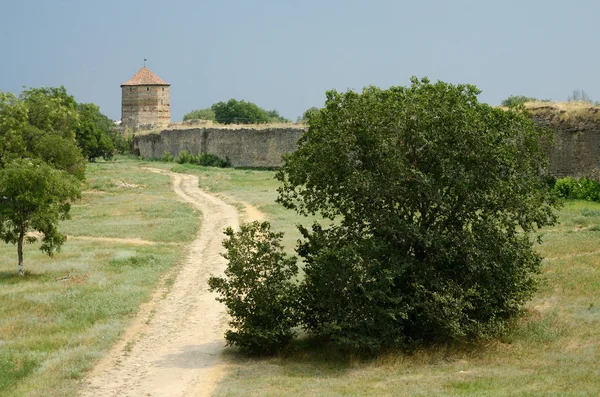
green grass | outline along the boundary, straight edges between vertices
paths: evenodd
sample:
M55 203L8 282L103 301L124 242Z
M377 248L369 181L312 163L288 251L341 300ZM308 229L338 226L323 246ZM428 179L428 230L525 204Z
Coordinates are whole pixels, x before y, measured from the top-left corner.
M198 229L197 214L187 205L177 200L170 187L169 177L142 170L137 162L120 159L116 162L100 162L89 165L83 198L72 207L72 220L62 222L60 229L71 237L52 259L39 252L39 244L27 245L25 253L26 277L18 278L16 270L16 248L12 245L0 244L0 396L71 396L75 394L81 378L112 345L134 316L140 304L148 299L163 277L182 257L186 243L193 239ZM153 244L143 245L130 244L126 241L95 241L95 237L131 238L147 240Z
M526 308L526 314L499 340L473 346L437 346L411 353L393 352L368 360L344 356L320 347L305 347L306 341L299 341L286 353L274 358L251 359L240 355L232 348L228 352L229 371L217 390L216 396L508 396L543 396L554 395L577 396L598 395L600 386L600 273L600 204L576 201L567 203L560 213L561 223L542 231L543 245L536 247L545 258L539 291ZM277 184L272 171L209 169L190 166L174 166L175 171L197 173L204 189L253 204L266 214L276 230L287 232L285 243L290 252L298 236L293 225L300 222L306 224L311 222L274 203Z
M180 257L184 246L176 243L190 241L197 227L192 210L175 200L167 177L142 171L140 167L149 166L196 174L203 189L222 195L231 202L242 201L250 203L266 214L276 230L286 231L285 247L291 252L298 236L294 224L312 222L275 204L277 182L272 171L221 169L153 162L120 161L113 163L91 164L88 173L88 191L81 202L73 208L74 219L63 224L63 230L74 236L138 238L158 243L144 246L115 242L100 242L72 239L54 259L45 258L33 245L26 252L26 278L17 278L14 246L0 246L0 395L73 395L79 381L95 360L103 355L159 281ZM541 289L527 306L525 314L501 339L484 344L431 347L411 353L391 352L369 359L347 356L300 340L286 353L276 357L257 359L241 356L233 349L227 350L228 372L217 389L216 396L593 396L600 390L600 216L600 203L567 202L560 212L561 224L542 230L543 244L537 248L544 257ZM167 286L174 279L170 276L163 281Z

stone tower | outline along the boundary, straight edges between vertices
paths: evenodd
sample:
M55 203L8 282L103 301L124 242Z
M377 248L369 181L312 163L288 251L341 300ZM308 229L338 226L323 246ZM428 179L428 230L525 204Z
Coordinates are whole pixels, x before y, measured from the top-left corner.
M170 109L170 84L161 79L145 66L129 80L121 85L122 91L122 106L121 125L124 127L129 127L135 130L142 129L149 129L168 126L171 120Z

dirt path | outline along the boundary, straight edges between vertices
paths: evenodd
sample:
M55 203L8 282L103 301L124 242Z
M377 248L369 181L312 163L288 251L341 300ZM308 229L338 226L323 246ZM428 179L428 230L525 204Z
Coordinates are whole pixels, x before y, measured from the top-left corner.
M202 214L202 224L197 238L190 246L188 256L168 294L156 291L153 300L142 307L136 321L125 333L124 337L96 367L85 380L80 396L210 396L223 368L218 354L223 350L226 321L224 306L215 301L215 296L207 291L206 281L211 274L221 274L225 266L225 261L219 254L222 250L223 229L228 226L238 227L238 214L234 207L215 197L205 193L198 188L198 177L190 175L179 174L153 169L147 170L169 174L175 191L184 200L199 209Z

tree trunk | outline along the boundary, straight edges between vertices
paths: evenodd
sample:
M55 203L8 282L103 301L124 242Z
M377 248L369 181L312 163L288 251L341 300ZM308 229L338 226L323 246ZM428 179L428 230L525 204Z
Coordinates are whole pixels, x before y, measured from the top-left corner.
M19 276L24 276L23 259L23 246L24 234L25 234L23 230L21 230L19 234L18 245L17 243L18 253L18 272Z

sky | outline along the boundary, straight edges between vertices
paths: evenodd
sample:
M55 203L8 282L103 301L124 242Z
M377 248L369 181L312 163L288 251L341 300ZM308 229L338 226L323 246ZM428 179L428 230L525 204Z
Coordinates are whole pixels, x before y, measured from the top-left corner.
M233 98L253 102L268 110L274 109L293 121L311 106L323 106L327 89L361 91L364 86L374 85L383 88L409 85L411 75L449 82L475 84L481 91L480 100L495 106L510 95L523 95L563 102L576 89L582 89L594 100L600 100L600 58L597 19L600 14L600 2L596 0L499 0L369 0L238 1L160 0L0 0L0 90L17 94L25 87L62 86L79 102L94 102L111 119L120 120L121 86L145 64L171 86L171 121L181 121L185 113Z

